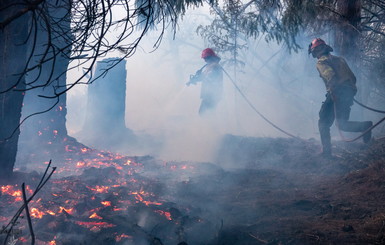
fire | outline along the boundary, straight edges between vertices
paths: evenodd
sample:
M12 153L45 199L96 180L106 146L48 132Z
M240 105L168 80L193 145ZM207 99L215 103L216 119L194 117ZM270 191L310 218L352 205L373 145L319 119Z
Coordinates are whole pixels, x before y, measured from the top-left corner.
M160 210L156 210L155 212L160 214L161 215L166 217L166 219L171 220L172 220L171 215L171 213L169 212L164 211Z
M95 188L90 187L86 187L93 191L99 193L108 193L108 189L111 187L105 186L95 186Z
M56 241L54 240L50 241L49 240L48 245L56 245Z
M94 213L88 217L91 219L104 219L97 214L97 213Z
M37 218L41 219L45 214L44 212L40 211L36 208L31 208L30 213L31 217Z
M62 213L64 211L69 214L73 214L74 211L73 208L66 209L66 208L60 206L59 209L60 207L59 213Z
M81 152L84 153L88 152L88 149L86 148L81 148Z
M111 202L109 201L102 201L101 203L102 205L108 207L106 206L111 206Z
M140 193L136 192L132 192L131 194L135 195L135 199L144 204L147 206L152 205L159 205L157 206L164 204L160 202L158 202L148 201L144 200L143 196L149 196L149 194L143 191L138 192Z
M117 235L115 238L116 241L118 242L125 238L128 238L129 239L134 237L124 234L120 234L122 235Z
M68 145L65 146L65 151L67 152L71 152L74 150L70 149L70 146Z
M45 212L53 216L57 214L56 213L50 210L48 210Z
M76 165L76 167L81 168L81 167L85 167L86 165L86 163L82 161L78 161Z
M89 222L75 221L75 223L84 227L91 229L95 227L96 228L106 228L115 227L116 225L105 222Z
M1 194L6 195L12 196L15 197L15 201L17 202L22 201L22 191L20 190L14 190L15 187L17 187L17 185L14 186L10 185L4 185L6 186L1 186ZM31 191L28 186L26 188L29 193L31 193Z
M24 243L28 241L25 237L20 237L18 240Z
M53 133L55 136L58 135L58 130L53 130Z

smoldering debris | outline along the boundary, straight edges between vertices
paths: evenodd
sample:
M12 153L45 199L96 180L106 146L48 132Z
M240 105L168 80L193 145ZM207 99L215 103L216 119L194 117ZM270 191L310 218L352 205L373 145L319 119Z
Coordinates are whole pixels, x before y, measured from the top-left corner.
M352 233L359 241L376 242L375 236L383 224L371 214L382 214L377 208L382 199L380 190L384 172L379 159L385 158L385 152L381 141L364 150L359 144L348 147L337 143L336 151L340 156L335 160L322 159L316 154L320 146L314 141L298 141L291 139L252 138L229 135L222 142L222 150L218 151L218 162L165 161L149 156L126 156L88 148L66 147L72 151L66 153L67 161L58 164L57 173L31 205L34 229L39 242L58 244L78 243L87 244L210 244L247 244L255 242L271 244L282 243L310 244L314 241L348 241L355 245ZM6 222L21 203L18 182L1 187L1 222ZM27 244L29 238L23 218L17 228L24 231L15 238ZM35 186L33 181L28 181L29 186ZM366 229L369 225L378 229ZM346 227L352 227L348 232Z

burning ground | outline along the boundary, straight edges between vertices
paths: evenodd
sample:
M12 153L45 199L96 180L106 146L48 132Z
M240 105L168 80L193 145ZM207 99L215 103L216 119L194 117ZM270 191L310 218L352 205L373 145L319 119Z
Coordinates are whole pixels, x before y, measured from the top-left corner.
M126 156L95 150L70 140L60 150L56 149L56 154L62 156L52 164L58 168L53 176L29 204L37 244L203 244L211 245L224 244L384 244L385 223L384 199L385 172L383 164L385 157L385 140L381 139L368 146L358 143L346 144L334 141L336 158L329 160L321 158L317 155L320 149L318 142L311 140L303 141L279 138L250 138L228 135L223 139L215 163L195 162L167 162L148 156ZM40 180L45 166L36 165L35 171L17 171L12 183L2 183L0 201L0 222L6 225L23 203L20 186L25 181L27 195L31 195ZM11 233L8 244L29 244L31 239L25 217L21 217ZM34 162L34 155L25 161ZM4 239L6 231L2 232L0 241Z

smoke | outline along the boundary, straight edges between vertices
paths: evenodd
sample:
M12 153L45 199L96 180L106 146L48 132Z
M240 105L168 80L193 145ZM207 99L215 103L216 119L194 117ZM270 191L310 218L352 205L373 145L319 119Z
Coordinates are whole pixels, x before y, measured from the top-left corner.
M217 146L224 135L229 134L258 137L285 137L260 117L246 102L242 96L246 96L255 107L272 122L295 135L303 137L314 137L316 131L314 118L320 103L319 98L315 98L313 89L319 95L324 88L321 81L313 81L308 72L309 63L315 64L305 53L291 54L277 45L261 42L239 58L249 62L242 70L234 72L232 67L223 67L231 77L224 75L224 96L216 111L206 117L199 117L198 112L200 101L200 85L185 86L189 76L204 65L199 53L208 46L194 32L197 25L192 17L182 22L175 38L171 31L163 38L162 45L152 53L151 46L156 39L156 34L148 35L134 56L127 59L126 126L139 136L144 134L147 138L140 143L143 147L143 151L138 150L137 154L152 154L167 160L180 160L211 161L215 155ZM81 108L79 96L86 99L82 92L72 91L68 97L68 122L69 132L76 132L75 125L80 125L77 108ZM233 81L242 91L243 95L236 90ZM127 153L136 154L126 146ZM155 149L150 145L154 142L158 142Z
M231 66L223 66L230 76L224 75L224 95L216 111L206 117L199 117L198 112L200 101L200 85L185 86L189 76L205 64L200 57L201 50L210 46L194 33L201 20L208 21L191 13L180 24L176 35L171 31L166 32L159 49L153 50L153 46L159 36L155 32L147 35L135 55L127 59L126 118L125 116L126 127L133 131L138 137L137 145L124 145L118 149L121 153L132 154L148 154L170 160L212 161L216 156L216 150L224 135L232 134L249 137L287 137L259 116L256 109L273 123L291 134L304 138L318 138L318 112L321 104L324 99L325 87L315 68L315 59L308 55L305 48L296 53L290 53L283 47L274 43L267 43L262 40L249 40L249 49L240 53L239 58L247 64L241 69L236 70ZM78 108L82 108L87 94L83 88L83 92L71 91L68 97L68 110L67 123L69 131L76 134L77 126L81 125ZM302 47L307 47L310 37L298 40ZM241 90L242 94L235 89L234 82ZM244 96L248 99L255 109L247 103ZM226 57L218 52L224 62ZM97 141L94 146L98 147Z

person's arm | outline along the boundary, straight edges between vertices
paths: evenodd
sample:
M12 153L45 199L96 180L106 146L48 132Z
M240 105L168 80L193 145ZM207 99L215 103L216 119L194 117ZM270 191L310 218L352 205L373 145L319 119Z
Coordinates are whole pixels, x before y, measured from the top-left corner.
M322 60L319 60L317 63L317 69L321 77L324 81L327 89L329 91L331 91L336 87L337 83L337 76L333 68L326 62Z

